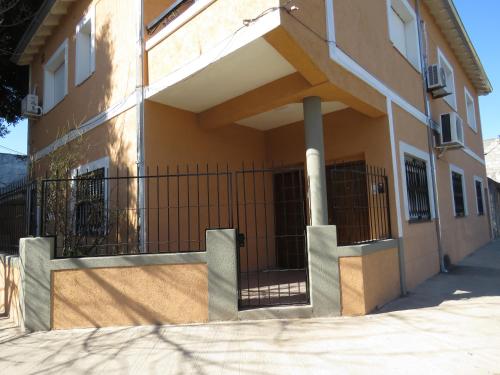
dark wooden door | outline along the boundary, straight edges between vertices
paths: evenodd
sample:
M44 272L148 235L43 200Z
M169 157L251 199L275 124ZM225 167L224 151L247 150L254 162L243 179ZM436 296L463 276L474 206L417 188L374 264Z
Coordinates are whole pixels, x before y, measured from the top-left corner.
M366 165L364 161L357 161L326 166L327 193L329 225L337 225L337 241L339 245L345 245L363 242L370 239L369 213L368 200L368 193L366 177Z
M293 170L274 173L273 177L274 187L275 231L276 237L275 243L276 249L276 261L278 268L285 269L301 269L306 266L305 243L304 233L306 224L305 209L304 178L304 173L302 169Z

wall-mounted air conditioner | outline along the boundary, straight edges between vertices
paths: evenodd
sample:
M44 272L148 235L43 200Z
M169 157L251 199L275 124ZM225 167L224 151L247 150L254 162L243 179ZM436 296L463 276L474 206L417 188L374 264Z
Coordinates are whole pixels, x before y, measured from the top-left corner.
M444 68L437 64L429 65L427 72L427 89L432 95L434 99L441 98L447 96L451 94L451 90L447 87L447 83L446 76Z
M29 94L24 98L23 99L21 105L21 112L23 116L30 118L36 117L40 117L42 114L42 109L38 104L38 95Z
M450 113L442 114L441 119L440 147L465 147L464 136L463 121L457 113L453 112Z

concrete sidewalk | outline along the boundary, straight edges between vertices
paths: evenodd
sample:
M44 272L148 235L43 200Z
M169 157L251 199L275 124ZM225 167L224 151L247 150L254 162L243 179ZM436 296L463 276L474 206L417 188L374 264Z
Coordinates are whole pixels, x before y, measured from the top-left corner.
M10 335L0 335L0 374L39 374L50 373L85 374L89 373L108 374L306 374L360 373L500 374L500 242L496 242L470 256L449 274L437 275L422 285L407 297L399 299L388 305L379 313L364 317L298 320L283 320L214 324L191 326L144 327L113 329L57 331L19 336L19 332L10 331Z

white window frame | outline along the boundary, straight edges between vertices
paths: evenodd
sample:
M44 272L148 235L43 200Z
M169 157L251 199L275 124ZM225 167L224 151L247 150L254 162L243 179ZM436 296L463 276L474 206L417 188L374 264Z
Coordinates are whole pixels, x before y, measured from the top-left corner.
M416 158L425 161L426 165L427 178L428 186L428 190L429 202L431 214L431 219L436 219L436 212L434 204L434 196L433 192L432 185L431 162L429 153L419 149L413 146L402 141L401 140L399 144L400 160L401 176L403 192L403 198L405 210L405 217L406 221L410 221L408 198L407 189L406 173L405 164L405 154Z
M457 95L455 81L454 70L452 66L439 47L437 48L438 60L438 65L442 67L447 68L451 73L451 83L447 78L447 87L452 89L452 94L444 97L443 100L455 111L457 111ZM453 86L449 87L449 85L450 84Z
M461 218L461 216L456 216L453 183L452 172L459 173L462 177L462 185L464 204L464 217L469 216L468 203L466 185L466 178L465 173L463 169L453 164L449 164L450 174L450 187L451 191L452 209L452 215L457 218Z
M476 204L476 212L478 216L486 216L486 205L484 191L484 182L483 178L476 175L473 176L474 186L474 193ZM481 184L481 194L483 205L483 213L480 215L479 211L477 195L476 186L476 182L480 182Z
M408 2L407 0L387 0L387 19L389 31L389 37L393 45L419 73L421 71L420 47L418 31L417 17L415 11ZM398 47L395 41L394 32L391 25L392 24L391 20L393 9L404 23L405 31L406 51L401 51Z
M468 89L464 85L465 102L465 106L467 122L469 126L473 131L477 133L477 125L476 112L475 101L473 97L470 93ZM472 120L469 115L468 101L469 99L472 105Z
M68 93L68 39L65 39L63 43L56 50L48 61L44 64L44 92L43 107L44 113L48 113L52 109L66 97ZM54 72L60 65L56 62L60 60L61 56L63 56L64 72L64 94L56 103L54 96Z
M109 157L104 157L82 165L81 165L76 168L72 169L71 174L71 193L71 205L70 203L71 211L69 212L74 212L75 208L75 204L76 182L77 176L103 168L104 168L104 207L108 207L109 193L109 186L108 182L109 172ZM104 219L105 233L109 232L108 231L109 226L108 217L108 213L106 209L104 212ZM72 225L74 232L76 232L76 222L74 219Z
M75 31L75 85L77 86L81 84L89 78L95 71L95 32L96 28L95 23L95 8L96 7L92 6L87 13L78 24ZM88 75L84 75L79 72L80 68L80 59L81 49L80 44L81 42L79 36L81 33L82 28L86 26L90 21L90 41L91 47L89 53L90 62L89 71Z

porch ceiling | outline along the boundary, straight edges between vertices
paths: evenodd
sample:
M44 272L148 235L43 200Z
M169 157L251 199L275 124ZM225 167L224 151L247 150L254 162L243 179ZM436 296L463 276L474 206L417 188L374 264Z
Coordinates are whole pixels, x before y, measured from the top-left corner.
M266 112L246 118L237 122L238 124L264 131L300 121L304 119L303 107L302 103L291 103ZM341 102L336 101L322 102L322 113L325 114L348 108L348 106Z
M296 72L295 68L284 58L262 37L217 60L187 78L174 83L148 98L156 102L197 113L201 112L276 80Z

